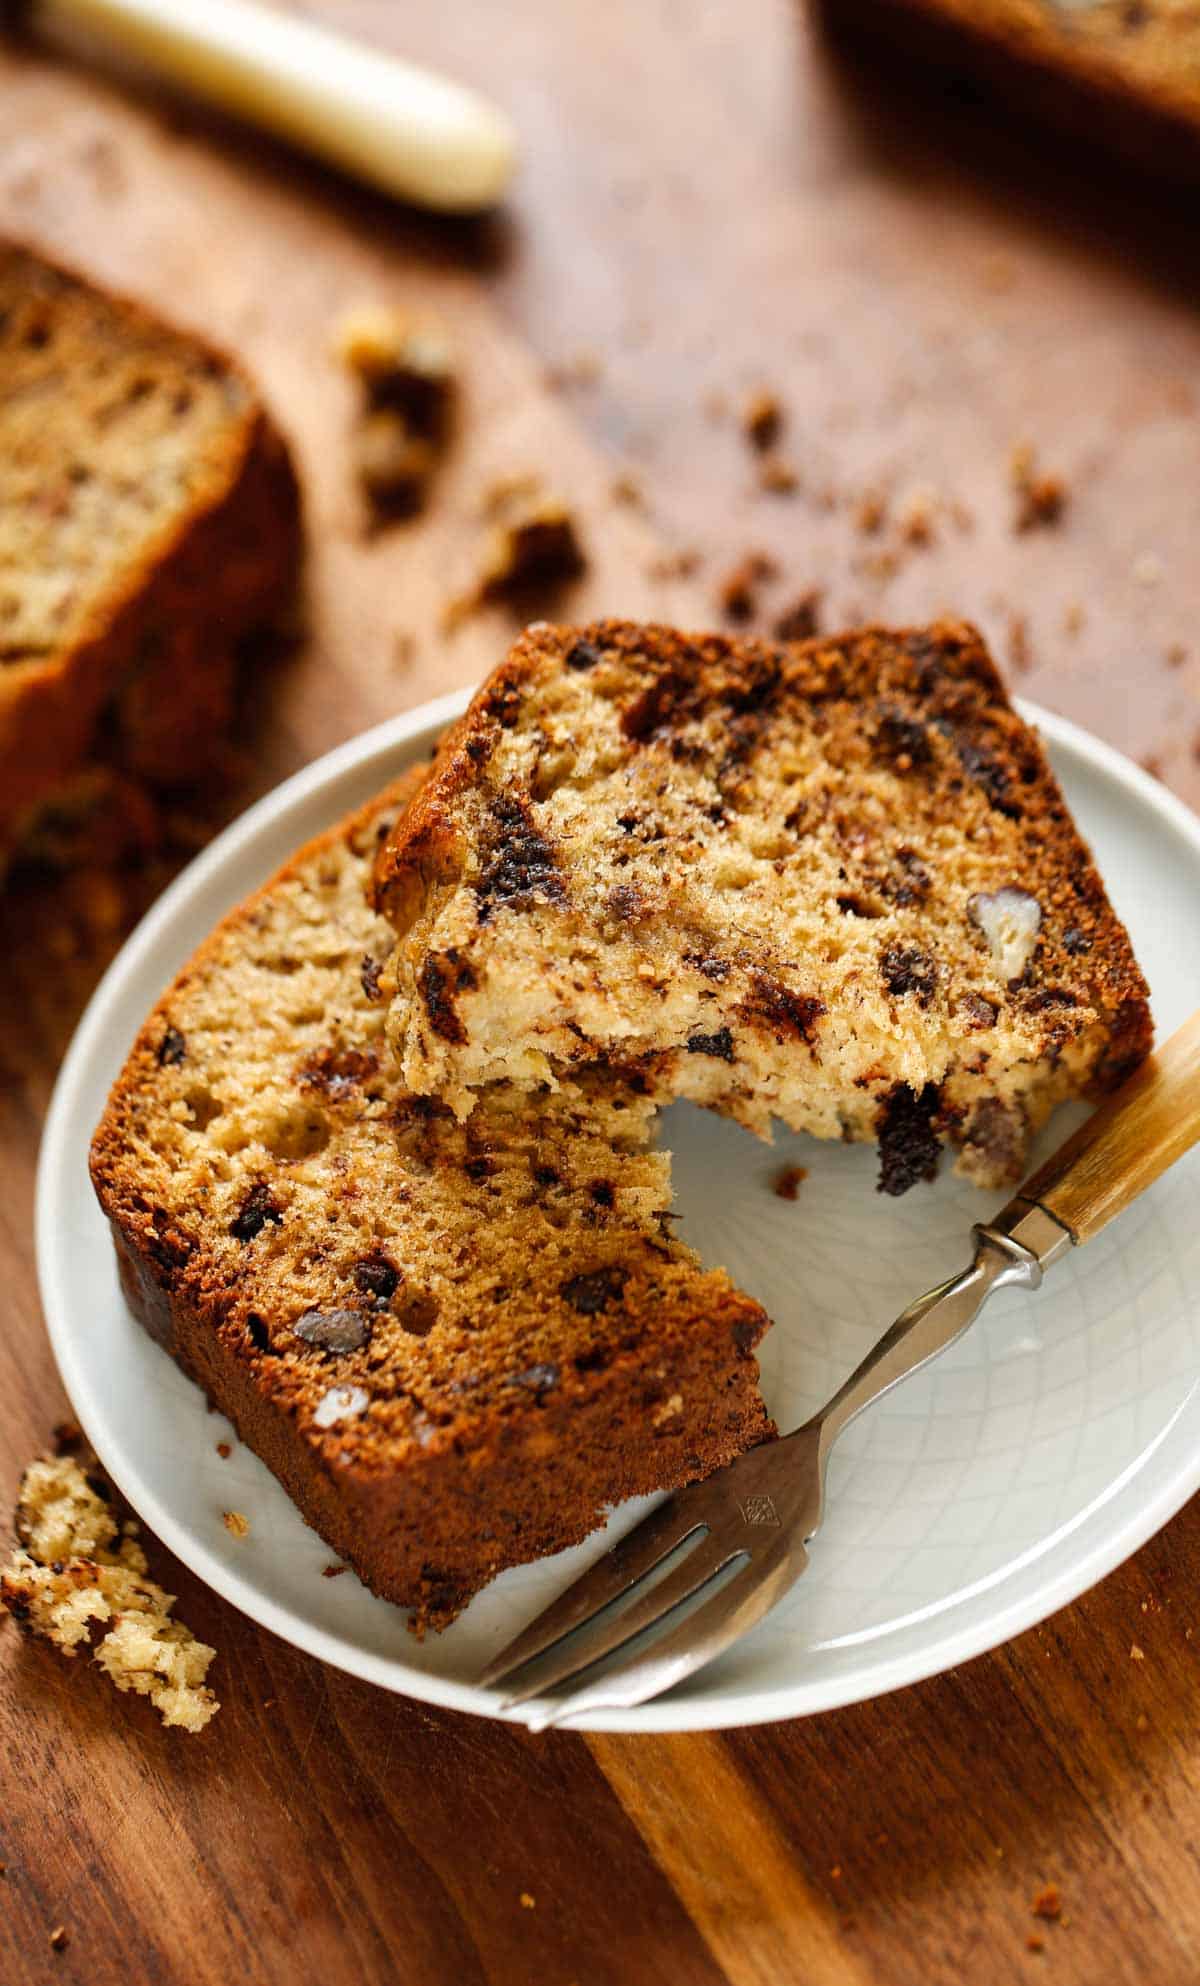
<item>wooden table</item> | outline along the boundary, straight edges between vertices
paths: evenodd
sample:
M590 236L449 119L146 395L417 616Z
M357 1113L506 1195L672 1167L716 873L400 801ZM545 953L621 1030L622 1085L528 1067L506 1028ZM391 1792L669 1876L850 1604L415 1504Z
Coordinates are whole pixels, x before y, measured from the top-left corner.
M525 135L526 167L508 214L486 225L435 223L395 211L213 120L157 102L130 80L33 51L0 56L0 221L230 341L250 360L298 445L313 536L308 639L258 683L244 798L371 721L481 673L509 631L499 610L443 638L440 607L473 568L481 494L495 476L536 469L577 506L592 564L569 607L712 620L723 570L756 547L782 568L762 600L763 624L811 585L823 588L825 619L923 616L945 605L981 619L1027 693L1091 726L1200 799L1200 566L1195 555L1199 329L1193 209L1043 142L959 94L846 61L789 0L489 1L404 10L380 0L315 0L306 8L476 79L508 104ZM8 1986L206 1986L215 1981L596 1986L973 1981L1178 1982L1200 1978L1199 1514L1194 1506L1099 1590L1007 1648L930 1684L830 1716L737 1734L656 1739L538 1738L399 1701L321 1667L241 1619L162 1555L183 1616L218 1647L222 1713L200 1741L161 1731L147 1705L116 1697L95 1669L0 1633L0 1975ZM0 1321L8 1380L0 1400L3 1494L65 1408L39 1318L31 1244L38 1128L64 1042L136 896L72 883L47 900L23 894L5 907L0 1070ZM412 300L453 325L469 386L467 431L424 521L370 541L362 536L344 453L351 393L327 354L332 321L358 298ZM763 493L735 410L760 383L782 396L795 493ZM1010 456L1025 441L1071 490L1058 526L1016 533ZM1044 1883L1061 1888L1060 1921L1031 1914Z

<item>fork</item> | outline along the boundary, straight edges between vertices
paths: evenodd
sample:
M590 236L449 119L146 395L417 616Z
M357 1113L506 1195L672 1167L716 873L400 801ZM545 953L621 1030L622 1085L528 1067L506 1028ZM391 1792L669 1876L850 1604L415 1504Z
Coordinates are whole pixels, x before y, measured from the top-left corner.
M1097 1234L1200 1138L1200 1010L1032 1175L991 1223L975 1225L972 1265L908 1305L824 1407L794 1433L752 1449L711 1477L671 1494L502 1650L479 1678L480 1686L504 1690L500 1709L526 1708L525 1722L535 1731L599 1711L628 1709L660 1694L715 1659L768 1613L802 1574L823 1516L827 1459L840 1434L857 1415L963 1335L993 1291L1009 1285L1035 1290L1056 1261ZM604 1672L580 1689L570 1688L601 1662Z

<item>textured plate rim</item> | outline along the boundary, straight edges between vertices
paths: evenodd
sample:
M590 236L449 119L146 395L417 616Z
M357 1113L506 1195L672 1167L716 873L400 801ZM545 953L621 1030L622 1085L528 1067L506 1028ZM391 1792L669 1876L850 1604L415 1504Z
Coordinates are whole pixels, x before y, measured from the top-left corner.
M137 1462L114 1448L92 1395L82 1333L73 1327L74 1312L56 1243L58 1201L89 1125L81 1131L74 1095L127 980L191 901L234 857L349 772L376 767L380 785L389 777L390 759L428 744L464 707L470 692L459 690L385 721L310 763L245 811L181 873L147 913L102 977L79 1023L59 1073L43 1129L36 1184L35 1237L39 1289L50 1342L66 1391L107 1472L142 1520L195 1575L234 1606L283 1640L345 1672L412 1699L476 1715L501 1717L497 1694L375 1655L288 1609L214 1555L143 1479ZM615 1733L663 1733L736 1728L832 1710L926 1680L1005 1643L1079 1597L1146 1543L1200 1487L1200 1427L1197 1439L1150 1495L1144 1482L1115 1482L1102 1502L1114 1521L1096 1537L998 1575L983 1617L932 1629L919 1648L888 1656L886 1635L851 1674L730 1694L719 1702L671 1695L630 1712L600 1713L565 1728ZM1017 707L1051 744L1117 786L1185 840L1200 864L1200 821L1176 796L1110 746L1069 720L1022 700ZM1157 1437L1161 1441L1185 1412L1182 1408ZM526 1714L516 1711L507 1720L523 1724ZM1095 1505L1073 1527L1082 1531ZM1126 1508L1112 1508L1123 1494Z

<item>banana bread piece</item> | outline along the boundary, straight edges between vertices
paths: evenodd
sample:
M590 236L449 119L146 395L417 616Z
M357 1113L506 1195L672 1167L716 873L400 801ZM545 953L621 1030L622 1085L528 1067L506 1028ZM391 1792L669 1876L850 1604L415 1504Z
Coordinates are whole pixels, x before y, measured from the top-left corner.
M497 1571L583 1539L609 1504L702 1475L773 1431L758 1394L754 1347L767 1322L760 1308L668 1236L669 1159L648 1149L653 1106L591 1076L544 1095L497 1087L464 1125L437 1103L408 1095L389 1064L378 981L390 934L365 901L373 854L417 781L411 780L299 854L261 893L223 923L158 1005L117 1082L92 1148L92 1179L113 1229L124 1285L137 1316L232 1420L319 1531L377 1593L412 1608L416 1627L445 1624Z
M955 622L903 633L874 629L788 647L611 622L575 630L532 626L444 741L426 787L392 834L376 868L377 899L400 933L384 986L396 990L390 1029L408 1087L470 1112L480 1083L547 1084L600 1064L657 1096L679 1094L727 1113L764 1136L773 1116L818 1136L880 1141L883 1188L896 1193L934 1172L942 1139L959 1147L961 1169L990 1186L1019 1175L1030 1134L1060 1097L1110 1086L1145 1054L1151 1034L1144 982L1035 735L1012 709L978 633Z
M1020 113L1031 113L1085 141L1104 143L1157 174L1193 182L1200 167L1200 12L1191 0L823 0L830 21L867 33L918 66L925 64L942 71L968 71L1010 98Z
M18 846L52 849L68 859L96 837L96 817L117 804L145 834L148 790L201 781L226 744L231 721L236 649L242 636L284 606L295 580L299 546L299 494L286 449L244 374L223 355L15 245L0 243L0 869Z

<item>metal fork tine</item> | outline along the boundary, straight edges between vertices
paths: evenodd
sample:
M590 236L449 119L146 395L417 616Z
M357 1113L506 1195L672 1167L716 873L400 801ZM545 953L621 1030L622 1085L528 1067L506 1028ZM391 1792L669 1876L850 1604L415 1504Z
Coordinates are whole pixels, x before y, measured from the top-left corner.
M801 1565L777 1560L763 1576L747 1577L753 1564L731 1579L710 1599L692 1611L675 1628L665 1630L647 1649L610 1669L601 1679L577 1692L537 1703L527 1720L529 1730L537 1732L604 1710L629 1708L661 1694L713 1660L754 1626L771 1608L802 1567L804 1555L800 1553Z
M708 1584L724 1566L740 1555L738 1547L720 1543L710 1536L698 1544L674 1570L631 1602L621 1613L613 1616L538 1667L537 1681L506 1698L506 1709L569 1683L577 1675L614 1652L661 1619Z
M602 1608L618 1598L696 1531L704 1528L704 1518L698 1513L689 1515L683 1496L671 1496L598 1560L495 1656L478 1680L481 1687L493 1687L511 1677Z

